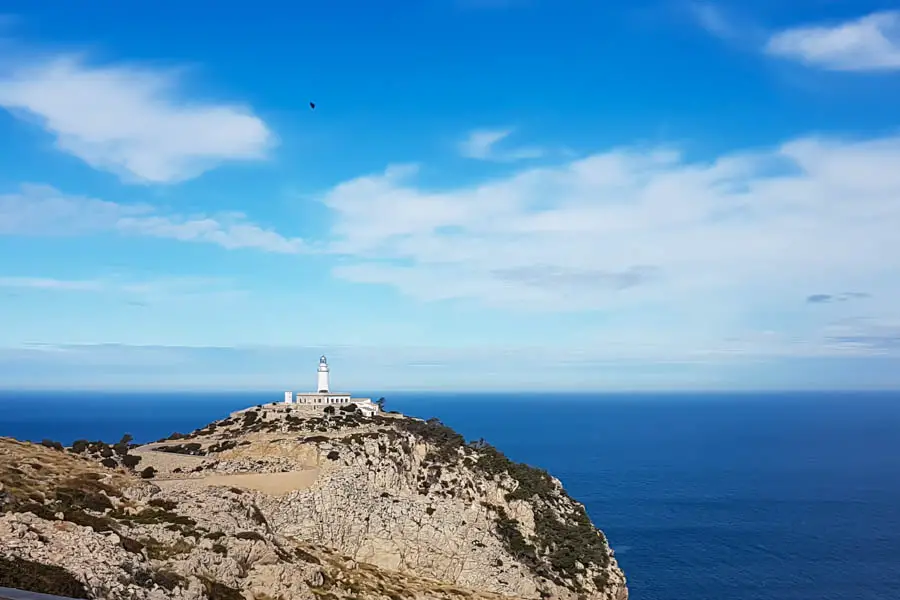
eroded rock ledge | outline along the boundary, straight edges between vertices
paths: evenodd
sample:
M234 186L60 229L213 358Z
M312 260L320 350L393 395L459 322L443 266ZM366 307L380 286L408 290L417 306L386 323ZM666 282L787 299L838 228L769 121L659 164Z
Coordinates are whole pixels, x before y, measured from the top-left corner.
M436 420L423 421L392 413L366 417L354 411L274 404L240 411L191 433L136 447L127 436L115 445L80 440L67 449L49 441L36 445L0 437L0 585L83 598L213 600L339 598L537 598L627 600L626 581L603 534L594 528L582 506L567 495L559 481L541 470L512 462L487 443L470 443Z

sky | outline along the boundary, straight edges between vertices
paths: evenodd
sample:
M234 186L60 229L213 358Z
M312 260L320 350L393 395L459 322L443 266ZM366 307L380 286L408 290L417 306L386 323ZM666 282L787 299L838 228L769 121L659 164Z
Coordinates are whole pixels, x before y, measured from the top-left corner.
M900 13L895 2L878 0L715 1L471 0L180 2L4 0L0 17L0 388L193 389L311 389L319 354L328 355L337 391L900 389Z

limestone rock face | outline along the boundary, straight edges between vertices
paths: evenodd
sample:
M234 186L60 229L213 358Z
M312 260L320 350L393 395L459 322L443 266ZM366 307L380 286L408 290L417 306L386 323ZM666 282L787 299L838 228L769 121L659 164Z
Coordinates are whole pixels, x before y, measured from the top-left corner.
M419 598L538 598L627 600L626 581L602 533L593 527L583 508L566 494L559 481L542 471L511 462L488 444L469 444L443 425L388 413L371 417L337 409L330 415L316 407L269 405L236 413L190 434L128 450L140 460L135 469L102 467L95 457L0 438L0 586L18 587L15 578L30 570L61 568L41 576L67 590L82 589L81 597L117 599L193 599Z

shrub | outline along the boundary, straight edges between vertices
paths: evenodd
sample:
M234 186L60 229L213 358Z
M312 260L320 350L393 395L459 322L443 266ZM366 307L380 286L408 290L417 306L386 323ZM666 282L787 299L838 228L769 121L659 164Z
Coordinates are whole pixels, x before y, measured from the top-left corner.
M177 507L178 503L174 501L158 498L153 498L147 503L151 506L160 508L167 511L171 511Z
M155 507L142 509L139 513L130 515L118 510L114 511L110 516L123 521L142 524L161 524L165 523L177 526L176 529L187 528L192 528L196 525L196 521L189 517Z
M340 455L339 454L336 450L332 450L327 454L327 458L330 460L335 460L339 459Z
M421 438L428 443L435 447L434 452L436 458L449 462L458 457L458 449L465 446L465 438L461 435L445 425L435 418L423 422L415 420L402 420L397 423L408 432Z
M130 469L135 469L142 459L140 456L130 454L122 457L122 462L124 466Z
M501 507L494 507L497 513L496 522L497 532L507 551L519 560L525 561L528 565L535 565L536 555L534 546L528 543L522 534L518 527L518 521L509 517L505 510Z
M130 553L139 554L144 548L144 544L132 538L119 534L120 543L125 550Z
M113 455L113 451L112 449L108 447L104 447L100 452L101 457L106 458L111 458Z
M41 445L59 451L63 451L64 449L63 445L60 442L47 439L43 439L41 442Z
M92 489L84 489L67 485L60 485L54 492L56 501L64 508L82 508L99 512L112 507L110 499L105 495Z
M146 479L153 478L156 474L156 470L152 466L148 466L143 470L140 473L141 478Z
M81 454L87 451L90 443L86 440L80 439L82 440L77 440L73 442L71 449L73 453Z
M269 525L265 517L261 511L255 503L251 505L251 517L254 522L258 525L264 525L268 530Z
M109 447L107 444L101 441L95 441L89 443L88 448L89 453L101 453L104 449L108 449Z
M257 532L253 531L245 531L239 532L233 536L238 539L246 540L261 541L265 540L264 536Z
M101 461L101 465L102 465L107 468L117 468L118 464L116 460L112 458L105 458Z
M574 578L576 562L591 563L606 567L609 563L609 557L607 553L607 542L604 535L593 527L583 507L579 506L576 514L561 521L550 509L543 507L535 510L535 537L539 544L546 550L549 561L556 570Z
M320 559L308 552L298 547L299 548L295 548L294 553L297 558L305 562L313 564L321 564Z
M204 587L207 596L209 600L245 600L244 595L238 590L221 583L205 577L200 577Z
M70 572L58 566L47 565L20 558L7 558L0 555L0 587L14 588L37 593L50 594L72 598L83 599L89 598L87 591L82 583Z
M202 446L200 443L192 442L192 443L163 446L155 449L156 451L168 453L182 454L198 456L204 455L207 453L202 450Z
M152 574L152 578L154 583L167 590L172 591L177 587L186 583L186 579L182 576L172 571L163 569L159 569Z

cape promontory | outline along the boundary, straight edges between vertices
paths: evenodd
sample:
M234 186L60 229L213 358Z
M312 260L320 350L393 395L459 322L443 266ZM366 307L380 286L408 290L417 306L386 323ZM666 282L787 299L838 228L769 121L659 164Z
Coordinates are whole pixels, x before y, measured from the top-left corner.
M568 496L559 481L544 471L514 462L485 442L471 443L436 420L425 421L393 413L363 415L353 405L323 408L274 404L240 411L193 432L140 446L126 437L114 444L81 440L66 448L49 440L39 445L0 437L0 585L79 598L118 600L239 600L376 598L419 599L539 598L625 600L628 594L624 577L603 534L593 526L582 505Z

